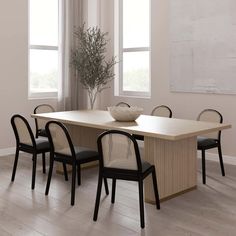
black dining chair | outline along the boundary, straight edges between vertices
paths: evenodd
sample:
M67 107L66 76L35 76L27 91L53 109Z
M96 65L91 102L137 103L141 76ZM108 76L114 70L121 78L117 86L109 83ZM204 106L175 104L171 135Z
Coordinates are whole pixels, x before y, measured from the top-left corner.
M32 162L33 160L32 176L32 180L31 187L33 190L35 186L36 170L37 158L37 154L42 154L43 162L43 172L44 174L46 169L45 164L45 153L50 151L50 146L49 142L47 138L41 137L35 138L30 126L27 120L22 116L18 114L16 114L12 116L11 121L11 125L12 125L16 140L16 147L15 158L12 175L11 181L13 182L14 181L16 172L19 154L20 150L21 151L32 154L33 155Z
M151 115L154 116L165 117L172 118L172 111L168 106L164 105L161 105L157 106L152 110Z
M47 122L48 121L46 121L42 119L34 118L35 122L36 133L35 134L36 138L41 137L47 137L46 130L45 131L45 126ZM55 110L51 105L47 104L41 104L37 106L36 106L34 110L34 114L47 113L51 112L55 112ZM43 163L43 167L47 166L46 165L45 157L44 156L42 157ZM44 167L44 173L46 173L46 169ZM67 174L65 172L65 178Z
M160 204L157 184L155 166L141 159L137 142L133 136L125 132L121 131L114 130L110 130L103 133L99 136L97 141L100 158L99 165L99 174L96 199L93 220L97 221L100 200L102 184L102 179L111 178L112 180L112 191L111 202L114 203L115 202L116 180L121 179L119 180L138 181L139 191L140 222L142 228L145 228L144 213L143 186L143 180L150 174L152 174L153 185L157 209L160 209Z
M198 136L197 139L197 146L198 150L201 150L202 156L202 180L203 184L206 184L206 171L205 152L206 150L214 148L218 148L218 152L221 170L222 176L225 176L225 173L223 159L221 145L221 131L220 131L212 133L202 136ZM212 109L205 109L198 115L197 120L202 121L212 122L223 123L223 117L219 111Z
M40 136L47 137L46 130L45 131L45 126L47 122L47 121L40 119L35 118L36 135L36 138ZM34 110L34 114L47 113L51 112L55 112L55 110L51 105L47 104L41 104L37 106L36 106Z
M49 121L46 125L46 130L49 140L51 149L50 150L50 165L45 193L47 196L49 192L50 185L53 169L54 161L63 163L64 171L66 173L65 166L67 164L72 166L72 173L71 194L71 205L74 205L75 199L75 192L76 170L77 170L78 185L82 184L81 183L81 164L99 160L99 156L97 151L85 147L77 146L73 145L71 138L67 129L64 124L56 121ZM107 195L109 194L108 184L106 179L104 179L105 186L105 190Z
M120 102L116 104L116 106L129 107L131 106L127 103L125 102Z

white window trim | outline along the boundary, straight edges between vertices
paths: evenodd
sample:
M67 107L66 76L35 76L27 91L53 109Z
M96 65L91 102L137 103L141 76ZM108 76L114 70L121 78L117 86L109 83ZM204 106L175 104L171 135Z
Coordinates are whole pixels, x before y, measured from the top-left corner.
M56 46L42 45L30 45L30 30L28 30L28 98L31 99L54 99L58 97L58 91L52 92L42 92L44 91L38 92L32 92L30 89L30 51L31 49L48 50L54 50L58 51L59 54L60 52L60 46ZM30 0L28 0L28 29L30 29ZM58 11L58 15L59 27L60 29L60 14ZM60 4L59 0L58 0L58 4ZM59 41L58 40L58 45L59 45ZM59 32L60 32L59 28L58 31ZM58 60L59 62L59 57Z
M123 48L123 0L116 0L114 5L115 9L115 28L114 26L115 34L115 38L114 42L115 46L114 45L115 51L115 55L118 55L118 63L115 69L116 78L115 79L115 96L123 96L150 98L151 96L151 0L147 0L149 1L149 42L150 47L139 47L127 48ZM124 91L123 88L123 53L126 52L141 52L144 51L148 51L149 53L149 92L128 91Z
M56 99L57 97L58 92L33 92L29 91L28 96L29 99Z
M54 46L42 45L30 45L30 49L34 49L45 50L56 50L57 51L58 50L58 46Z
M150 48L148 47L135 47L137 48L133 47L135 48L123 48L123 52L139 52L146 51L150 51Z

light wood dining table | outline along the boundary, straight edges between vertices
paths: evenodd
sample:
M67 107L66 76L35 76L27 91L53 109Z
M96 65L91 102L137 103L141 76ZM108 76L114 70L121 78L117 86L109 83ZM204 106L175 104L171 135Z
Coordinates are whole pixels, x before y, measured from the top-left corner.
M30 115L34 118L49 120L56 120L66 124L72 137L73 142L77 145L93 148L97 148L96 140L99 134L106 130L114 129L126 131L127 132L144 136L144 154L143 158L147 161L155 165L160 197L161 200L165 200L194 189L197 187L197 136L200 135L230 128L231 124L224 124L198 121L142 115L135 122L116 122L111 116L108 111L94 110L78 110L76 111L71 111L35 114ZM145 181L145 198L146 202L154 203L154 197L151 178L149 176Z

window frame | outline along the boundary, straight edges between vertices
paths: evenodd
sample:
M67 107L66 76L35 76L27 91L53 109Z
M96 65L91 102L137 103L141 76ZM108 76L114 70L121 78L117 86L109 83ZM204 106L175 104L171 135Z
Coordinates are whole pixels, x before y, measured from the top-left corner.
M60 0L57 0L58 4L58 31L57 29L58 35L58 45L56 46L48 45L44 45L30 44L30 8L31 0L28 0L28 98L31 99L35 99L39 98L43 99L52 98L57 98L58 94L58 85L57 87L57 91L46 92L40 91L42 92L32 92L30 88L31 79L30 72L30 65L31 61L30 56L31 49L38 50L47 50L57 51L58 53L58 77L60 69L59 67L60 43L60 22L61 24L60 17ZM58 80L59 82L59 77Z
M146 0L149 1L149 47L136 47L124 48L123 45L123 0L116 0L114 7L115 7L115 37L114 41L115 45L114 47L115 55L117 55L118 59L118 61L117 65L115 69L116 78L115 85L115 95L118 96L124 96L137 97L150 98L151 96L151 0ZM149 80L149 87L147 92L135 91L131 91L123 90L123 53L125 53L126 52L149 52L149 74L148 78Z

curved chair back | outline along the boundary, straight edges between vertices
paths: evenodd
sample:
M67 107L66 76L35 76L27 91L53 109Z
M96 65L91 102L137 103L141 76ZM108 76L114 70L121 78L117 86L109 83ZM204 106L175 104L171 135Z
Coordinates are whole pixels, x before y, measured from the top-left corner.
M171 118L172 116L172 112L170 108L167 106L165 105L161 105L156 107L152 110L151 115L155 116L166 117Z
M35 106L34 113L35 114L44 113L55 112L55 110L51 105L47 104L41 104L36 107ZM44 130L45 128L45 124L46 126L47 121L40 119L35 118L36 134L36 136L37 138L40 132L40 130ZM47 136L45 135L44 135L42 136Z
M101 167L117 169L121 169L134 170L141 171L142 169L141 160L137 142L133 136L128 133L121 131L115 130L111 130L103 133L98 137L98 149L101 159L100 163Z
M11 124L13 128L17 144L23 144L36 147L36 145L33 133L29 124L27 120L22 116L18 114L16 114L12 116L11 120Z
M219 123L223 123L223 117L220 112L216 111L218 110L210 109L205 109L198 115L197 120L200 121L214 122ZM209 138L214 138L212 139L220 140L221 132L222 131L220 131L212 133L203 135L201 135L201 136Z
M129 107L131 106L127 103L125 102L120 102L116 104L116 106Z
M48 135L49 143L50 141L51 150L53 153L65 156L71 157L75 159L75 152L73 144L71 138L67 129L63 124L57 121L49 121L46 125L46 127L45 128Z

